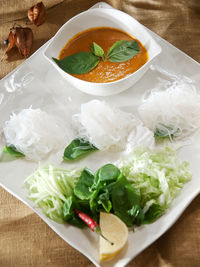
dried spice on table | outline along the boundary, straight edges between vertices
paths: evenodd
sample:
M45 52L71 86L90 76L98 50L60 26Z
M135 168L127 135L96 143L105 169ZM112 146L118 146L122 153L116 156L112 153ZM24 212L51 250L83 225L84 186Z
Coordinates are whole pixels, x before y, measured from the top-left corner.
M46 10L44 5L43 2L40 2L30 8L28 11L28 18L30 21L31 22L37 26L39 26L43 24L45 20L46 16Z
M14 24L12 28L10 30L10 34L9 32L8 39L4 41L6 42L4 43L8 45L4 55L7 53L15 46L17 47L19 52L22 56L26 58L30 56L33 40L33 34L32 30L28 27L22 27L19 25ZM3 56L1 60L2 60L4 56Z

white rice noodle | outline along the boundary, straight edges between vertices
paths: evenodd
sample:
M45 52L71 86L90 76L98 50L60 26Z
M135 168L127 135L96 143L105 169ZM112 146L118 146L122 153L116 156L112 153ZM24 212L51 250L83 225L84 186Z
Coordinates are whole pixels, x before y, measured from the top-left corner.
M175 81L170 87L165 90L152 90L150 94L147 98L143 100L143 104L139 105L138 112L142 120L147 127L153 131L155 131L156 128L162 131L168 131L168 126L177 138L177 139L184 138L189 136L196 130L200 127L200 96L193 84L182 81Z
M49 115L45 112L38 109L30 109L24 109L18 114L14 114L14 113L10 116L10 120L5 122L4 133L6 140L8 145L14 145L18 151L24 154L27 158L35 160L39 160L41 159L50 152L63 146L66 142L66 128L62 122L57 118L53 116Z
M125 149L126 154L130 154L133 153L134 148L138 146L144 147L148 148L153 149L155 145L155 142L154 133L151 131L146 127L141 124L137 126L137 128L132 131L129 135L127 140L126 151Z
M90 141L96 147L101 150L105 150L110 149L114 151L118 151L122 150L126 148L127 140L128 137L131 132L136 130L139 125L141 125L141 121L134 116L133 114L122 111L119 109L109 106L106 102L97 100L93 100L89 102L81 105L81 113L73 116L73 121L76 126L78 130L78 136L85 139Z

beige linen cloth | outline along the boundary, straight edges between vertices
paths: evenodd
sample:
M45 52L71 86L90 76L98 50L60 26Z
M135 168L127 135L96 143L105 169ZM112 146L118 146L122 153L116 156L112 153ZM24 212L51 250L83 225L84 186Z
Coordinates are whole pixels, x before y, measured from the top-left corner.
M94 266L89 260L66 243L54 232L31 210L0 187L0 267L41 267L45 266L54 267L59 267ZM127 0L110 0L106 2L116 8L128 13L150 29L186 53L200 63L200 0ZM196 267L200 266L200 196L198 196L189 206L175 224L165 234L128 264L128 266L139 267ZM87 9L99 1L92 0L69 0L65 1L53 0L43 0L44 3L48 9L46 21L42 26L38 27L31 25L34 35L34 40L32 53L53 36L60 27L69 19L73 16ZM37 2L34 0L1 0L0 9L0 58L5 50L3 42L7 37L14 20L23 27L26 23L26 19L27 9ZM0 64L0 78L2 78L25 60L18 53L15 48Z

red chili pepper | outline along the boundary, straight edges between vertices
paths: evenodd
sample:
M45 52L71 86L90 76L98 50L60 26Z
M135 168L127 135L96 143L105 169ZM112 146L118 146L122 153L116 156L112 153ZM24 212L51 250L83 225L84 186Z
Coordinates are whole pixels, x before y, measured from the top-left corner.
M86 214L76 209L74 211L78 216L81 219L88 225L91 230L97 233L112 245L114 245L114 243L110 241L104 236L103 235L100 228L99 224L94 220Z

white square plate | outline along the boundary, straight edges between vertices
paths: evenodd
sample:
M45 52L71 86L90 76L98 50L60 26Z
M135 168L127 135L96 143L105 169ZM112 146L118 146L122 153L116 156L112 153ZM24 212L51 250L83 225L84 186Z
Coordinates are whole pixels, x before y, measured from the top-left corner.
M43 56L43 52L47 44L44 44L41 48L22 64L12 72L0 81L0 110L1 114L0 123L1 131L6 119L7 121L11 112L20 110L31 106L34 108L40 108L50 113L55 112L63 116L64 112L63 107L65 104L67 112L66 121L70 121L71 115L79 111L80 104L95 98L75 89L61 76ZM179 156L183 159L189 161L193 173L193 177L191 181L185 185L179 196L176 198L168 212L154 223L140 227L134 232L129 233L128 244L126 248L116 258L109 262L101 265L102 266L124 266L139 253L161 236L178 218L191 201L200 191L199 175L200 171L199 165L200 159L200 135L196 135L191 145L186 147L180 151ZM170 82L173 76L185 76L190 78L196 85L200 83L200 65L192 59L152 32L147 29L148 31L162 48L162 53L159 55L154 64L145 74L141 80L128 90L120 94L109 97L94 97L98 99L104 99L109 103L119 107L125 110L135 110L140 102L141 98L145 91L153 88L162 81ZM40 209L35 208L31 202L27 200L27 192L24 186L24 179L37 168L38 164L33 162L22 159L13 161L0 163L1 168L0 181L0 185L31 208L61 237L72 246L89 258L96 266L100 266L98 255L98 237L88 229L81 230L69 225L56 223L44 216ZM87 165L90 168L94 170L105 163L111 162L117 159L120 155L109 153L101 152L91 156L77 164L83 166ZM67 168L73 166L65 163L61 163L59 154L49 158L45 161ZM104 3L100 3L93 6L97 8L112 8ZM0 147L1 151L4 144L1 138Z

